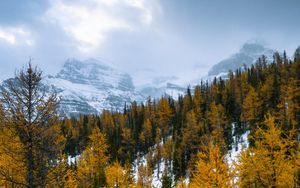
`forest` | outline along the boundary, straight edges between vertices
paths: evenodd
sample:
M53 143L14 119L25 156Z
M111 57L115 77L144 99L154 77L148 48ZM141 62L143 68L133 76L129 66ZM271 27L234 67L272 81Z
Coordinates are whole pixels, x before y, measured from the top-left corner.
M187 92L176 99L164 95L159 99L150 98L141 104L137 103L125 104L122 111L103 110L102 114L81 115L77 117L62 117L58 115L59 97L54 93L47 93L43 87L41 70L29 64L24 68L17 72L14 79L10 79L1 89L0 96L0 187L24 187L28 188L43 187L51 188L84 187L152 187L153 176L156 172L162 183L163 188L180 187L213 187L217 188L238 187L300 187L300 157L299 152L300 128L300 46L292 58L288 58L285 53L275 53L273 62L269 63L263 55L254 65L229 72L227 79L216 78L211 82L203 81L199 85L187 88ZM249 147L244 147L234 162L228 162L228 152L235 149L242 136L247 131L251 132L248 138ZM143 159L142 163L135 162Z

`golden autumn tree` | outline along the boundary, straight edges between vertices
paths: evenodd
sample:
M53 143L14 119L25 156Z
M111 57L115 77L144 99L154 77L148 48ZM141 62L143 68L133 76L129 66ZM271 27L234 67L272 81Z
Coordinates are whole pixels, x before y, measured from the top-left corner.
M130 184L130 180L129 171L123 167L117 162L114 162L105 169L106 178L107 180L107 187L114 187L125 188L129 186Z
M72 188L76 188L78 184L75 171L69 166L67 156L65 155L60 155L57 159L56 163L49 171L47 178L47 186L45 187L53 188L57 187Z
M216 104L215 102L212 102L211 106L210 104L210 111L207 113L208 121L211 126L212 130L211 135L213 139L213 140L219 147L223 148L225 144L225 142L223 134L225 127L226 125L227 127L227 121L225 113L225 110L221 104Z
M201 87L198 85L197 85L194 90L193 103L194 110L198 121L200 121L203 117L204 119L204 114L202 110L203 104L204 106L204 101L201 91Z
M284 124L285 128L289 129L294 127L297 126L297 117L300 110L300 105L297 99L299 99L300 97L300 89L298 85L297 84L297 80L290 78L285 85L281 85L281 91L280 102L277 106L279 110L278 111L276 115L277 119L278 119L284 122Z
M185 127L183 128L182 135L181 147L183 148L184 154L189 156L194 153L196 153L199 148L200 141L199 143L201 132L203 132L204 126L200 123L197 122L197 120L195 112L191 111L186 114L186 118Z
M189 186L187 182L185 182L184 178L180 177L178 181L176 183L176 188L188 188Z
M144 136L144 139L145 145L150 145L150 144L152 137L152 124L150 120L149 119L145 119L143 124L143 128L142 132Z
M45 186L47 174L58 154L63 150L65 141L61 134L61 132L56 113L56 109L58 102L58 100L55 93L48 92L42 83L42 72L37 67L33 68L30 62L28 66L16 73L15 77L4 82L1 90L0 97L3 107L4 114L3 117L3 126L7 129L9 129L15 138L16 143L20 143L19 146L22 147L22 152L18 152L21 148L17 147L11 147L9 152L16 152L16 154L20 154L20 156L14 155L16 157L21 160L20 164L26 164L19 171L25 170L26 174L24 186L31 188L36 187L41 187ZM4 145L3 147L9 147L9 145Z
M22 154L23 152L23 145L20 141L20 140L14 131L10 129L1 127L0 125L0 187L25 187L26 185L26 163L24 162L24 158Z
M192 172L192 177L190 185L190 187L194 188L198 187L213 188L219 188L232 187L233 185L234 173L232 169L226 162L225 160L225 156L223 155L222 154L218 145L214 145L212 141L210 143L206 150L204 151L200 151L198 154L198 159L196 163L196 168L194 172Z
M86 149L83 152L79 160L78 165L78 177L80 185L80 187L99 187L104 186L106 185L105 168L107 165L108 157L106 153L108 147L105 141L105 137L97 126L92 132L92 133L89 137L90 140L88 144Z
M297 170L299 170L300 161L299 154L299 142L295 138L295 132L291 131L288 133L284 133L279 126L275 124L275 118L272 116L267 116L263 125L263 127L258 127L254 135L255 146L242 151L239 157L239 161L237 167L239 178L239 187L295 187L297 182L296 177Z
M4 116L1 103L0 106L0 187L11 187L24 186L26 181L26 173L25 169L26 165L23 158L22 154L23 150L23 146L18 137L13 129L9 129L5 124L4 120Z
M251 124L250 125L254 124L254 122L258 119L259 111L261 104L261 103L259 100L258 94L257 93L253 87L250 87L248 93L243 102L243 110L242 112L241 119L243 122L247 122Z
M158 104L157 118L157 122L159 126L161 131L161 135L163 138L168 134L169 128L169 124L171 120L172 115L172 111L170 106L168 100L164 98L161 98Z

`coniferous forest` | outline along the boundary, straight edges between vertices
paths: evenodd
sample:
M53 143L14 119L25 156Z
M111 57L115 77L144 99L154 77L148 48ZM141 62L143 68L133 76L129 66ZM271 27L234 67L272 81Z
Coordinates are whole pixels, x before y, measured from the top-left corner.
M42 72L30 63L24 68L17 72L14 79L10 79L1 90L0 117L0 187L83 187L151 187L153 176L156 172L162 182L162 188L181 187L284 187L300 187L299 125L300 121L300 48L298 48L292 59L288 59L285 54L274 53L273 63L268 63L263 55L256 64L229 72L228 79L215 78L212 82L203 81L197 86L187 88L186 93L175 99L164 95L159 99L150 98L143 103L124 104L123 111L113 111L105 110L99 115L81 115L77 117L62 117L58 115L59 97L54 93L46 93L42 83ZM248 131L248 146L242 149L234 160L229 160L229 151L235 151L239 142Z

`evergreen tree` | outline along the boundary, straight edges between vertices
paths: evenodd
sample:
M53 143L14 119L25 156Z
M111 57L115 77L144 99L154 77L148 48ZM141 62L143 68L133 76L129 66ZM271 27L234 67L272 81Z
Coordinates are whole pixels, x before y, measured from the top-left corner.
M172 186L172 180L170 176L166 174L165 173L162 177L162 188L171 188Z

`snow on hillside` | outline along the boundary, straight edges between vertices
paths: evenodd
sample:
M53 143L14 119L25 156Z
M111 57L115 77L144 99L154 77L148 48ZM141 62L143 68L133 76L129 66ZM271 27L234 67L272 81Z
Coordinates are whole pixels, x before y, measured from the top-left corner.
M249 146L248 135L249 137L250 131L248 130L239 137L238 136L234 134L235 127L235 123L232 123L232 129L233 141L232 149L228 151L227 156L226 154L226 159L229 165L232 165L233 163L238 161L238 156L242 150L248 148Z
M132 165L132 171L133 179L136 183L138 181L139 175L139 166L142 166L147 167L147 159L148 155L152 155L151 157L153 158L155 154L157 146L155 145L151 148L149 149L152 151L143 155L137 154L138 157L135 160ZM153 172L151 176L151 184L153 188L158 188L162 187L162 178L164 174L166 166L166 162L164 159L160 159L155 165ZM162 141L158 144L162 147L164 143ZM172 177L173 181L174 184L174 177ZM169 139L171 139L171 137L166 138ZM171 169L172 167L172 161L171 163Z
M161 84L157 86L148 84L139 88L140 92L146 97L159 98L166 95L169 96L173 97L171 98L177 99L179 95L183 95L186 91L186 88L181 86L170 83L167 83L164 85Z
M228 151L228 152L225 157L226 162L231 166L235 163L233 162L238 162L238 156L242 150L248 148L249 146L248 135L249 137L250 132L249 130L245 132L240 136L238 136L234 134L235 128L235 123L232 123L232 128L233 142L232 149ZM165 169L165 163L164 159L162 159L156 164L153 172L151 178L151 183L154 188L160 188L162 185L162 177L164 173ZM132 170L133 179L136 183L138 180L138 176L139 172L138 168L139 166L143 166L147 167L147 158L149 154L152 154L152 159L153 157L156 149L156 145L151 148L152 152L142 155L138 154L137 160L136 158L134 162L133 161ZM184 181L184 182L187 186L189 183L189 177L186 177ZM160 145L163 146L163 142L161 140ZM173 185L175 183L174 181L174 177L172 177L173 181ZM159 171L158 169L159 166Z
M146 97L159 98L166 95L171 97L175 99L177 99L179 95L183 95L186 91L187 86L184 86L187 84L184 84L182 80L175 76L161 76L159 77L155 77L146 81L146 83L139 85L138 90Z

